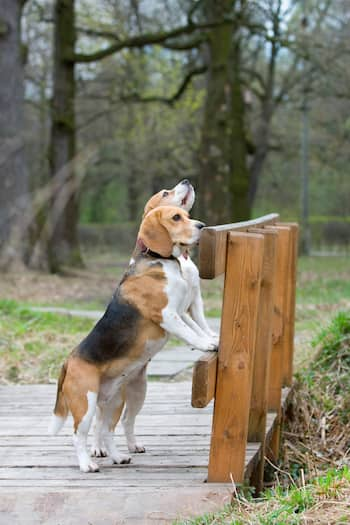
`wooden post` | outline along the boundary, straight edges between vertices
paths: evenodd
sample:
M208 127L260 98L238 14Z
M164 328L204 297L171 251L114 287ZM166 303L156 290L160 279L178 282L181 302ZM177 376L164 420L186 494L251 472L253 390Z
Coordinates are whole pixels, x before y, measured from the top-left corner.
M236 232L228 234L227 254L220 345L218 356L218 368L208 475L208 482L229 482L231 474L235 482L242 482L244 477L245 457L248 429L253 357L255 345L264 241L263 235Z
M252 388L248 435L248 442L261 442L259 464L255 471L253 483L256 489L257 493L261 492L263 485L266 429L266 420L268 400L268 391L270 368L270 362L272 343L272 331L274 288L274 278L276 255L277 230L269 229L251 229L250 232L255 233L260 233L264 235L264 253L262 271L262 276L259 306L256 345L253 372Z
M281 417L281 401L283 378L283 365L286 354L285 323L285 314L288 290L287 283L290 253L290 228L282 226L277 226L272 229L277 230L278 234L276 247L277 255L275 273L274 302L274 310L272 340L272 347L270 369L270 381L268 399L268 409L277 413L278 415L274 433L270 444L270 448L274 458L278 457ZM266 228L271 229L268 225Z
M294 339L295 317L296 288L298 245L298 232L299 228L297 223L277 223L278 226L282 226L289 227L290 231L290 250L289 263L287 277L287 301L285 313L285 324L286 354L284 357L283 376L283 386L291 386L292 382L293 374Z
M192 379L192 406L195 408L205 408L215 395L217 372L217 352L209 352L202 355L194 365Z

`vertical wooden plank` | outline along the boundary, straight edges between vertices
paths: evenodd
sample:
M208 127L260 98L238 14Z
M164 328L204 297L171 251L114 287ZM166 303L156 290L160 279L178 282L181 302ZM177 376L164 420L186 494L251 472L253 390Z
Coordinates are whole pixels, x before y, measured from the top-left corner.
M287 281L289 265L290 249L290 228L282 226L272 227L278 234L276 246L277 257L275 271L274 296L274 310L272 336L272 347L270 365L270 380L268 396L268 410L277 412L278 416L278 421L276 426L276 430L271 441L270 448L274 457L278 457L280 431L281 395L283 380L283 366L285 355L286 343L284 327L285 327L285 313L287 297ZM268 225L266 228L271 229Z
M290 231L290 253L287 280L287 301L285 314L286 322L285 330L286 348L286 353L284 361L283 374L283 386L291 386L293 375L294 340L295 320L296 285L298 248L298 235L299 227L297 223L277 223L277 225L282 226L289 227Z
M257 329L257 337L254 363L249 425L248 440L253 442L262 441L265 435L266 418L269 377L270 360L272 341L273 295L275 260L275 249L278 233L272 229L267 230L255 229L251 232L264 234L264 250L258 320Z
M268 399L268 391L270 368L270 362L272 343L272 331L274 291L274 276L276 257L276 246L278 233L272 229L251 229L250 232L255 233L262 233L264 236L264 252L262 270L262 275L260 295L257 328L257 334L253 372L252 388L248 434L248 442L261 442L259 466L255 470L254 483L257 493L261 492L263 485L264 462L265 452L266 419Z
M243 482L250 404L253 355L255 347L258 305L259 301L264 239L263 235L244 233L230 233L228 237L227 256L221 329L220 344L218 355L218 368L208 475L208 482L230 482L230 473L236 482Z

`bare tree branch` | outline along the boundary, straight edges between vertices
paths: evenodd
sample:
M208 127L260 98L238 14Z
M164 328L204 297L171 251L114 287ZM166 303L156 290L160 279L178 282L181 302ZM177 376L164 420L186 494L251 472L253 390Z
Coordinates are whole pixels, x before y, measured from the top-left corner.
M190 83L194 76L198 76L206 72L208 66L200 66L188 72L179 86L175 93L170 97L151 96L147 97L142 97L136 93L121 97L120 100L124 101L128 101L146 103L155 103L153 102L163 103L171 106L177 102L181 97Z
M152 33L146 33L141 35L133 36L122 41L119 41L105 48L90 54L78 53L66 57L66 61L72 61L78 63L87 63L100 60L124 49L137 48L155 44L161 44L168 40L172 39L185 34L190 34L201 29L209 29L216 26L231 23L233 22L226 20L222 20L201 25L192 25L180 26L171 30Z

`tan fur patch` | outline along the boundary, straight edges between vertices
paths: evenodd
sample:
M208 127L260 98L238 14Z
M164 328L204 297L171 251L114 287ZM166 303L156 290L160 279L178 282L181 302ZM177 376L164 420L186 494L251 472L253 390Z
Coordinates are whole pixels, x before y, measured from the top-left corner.
M197 221L192 221L189 217L187 212L181 208L173 206L160 206L154 210L150 211L142 221L138 235L138 239L142 240L146 247L164 257L169 257L172 253L174 244L190 244L194 231L194 223Z
M72 414L74 421L74 431L76 432L80 423L88 409L88 405L87 392L93 392L98 393L99 389L101 372L96 365L89 363L73 354L69 358L67 362L66 374L63 385L62 390L69 409Z
M165 337L165 331L157 324L149 320L143 320L140 325L140 328L137 339L131 350L127 356L117 359L105 364L101 368L102 379L107 378L109 379L123 375L123 373L128 366L141 360L145 351L146 343L151 340L156 341Z
M157 207L171 205L175 193L175 189L171 190L162 190L160 191L156 194L152 196L146 204L144 208L144 212L143 219L147 213ZM164 191L166 191L168 195L164 196L164 195Z
M137 307L144 319L153 321L158 324L163 320L162 315L162 311L168 303L168 298L165 292L167 281L166 277L160 265L149 266L143 273L129 276L121 285L121 294L124 299L131 304Z

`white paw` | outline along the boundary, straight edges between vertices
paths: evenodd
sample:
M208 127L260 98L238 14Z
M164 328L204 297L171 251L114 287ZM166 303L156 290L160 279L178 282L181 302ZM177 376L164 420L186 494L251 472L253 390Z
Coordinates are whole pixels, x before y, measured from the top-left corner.
M131 457L127 455L123 454L116 454L118 455L113 455L112 460L113 458L113 463L118 464L129 464L131 461Z
M91 472L98 472L99 470L99 466L94 462L91 461L87 463L81 463L80 465L80 469L81 471L86 473Z
M203 351L217 351L218 349L218 344L210 339L209 338L207 339L199 340L197 345L196 343L196 348Z
M217 352L218 350L218 342L211 342L207 349L204 351L213 351Z
M146 450L144 446L136 444L132 445L128 445L128 449L130 453L145 453Z
M217 349L219 346L219 337L214 337L216 338L211 338L212 343L216 346Z
M108 453L106 448L102 446L92 446L90 451L90 455L93 457L104 457L108 456Z

